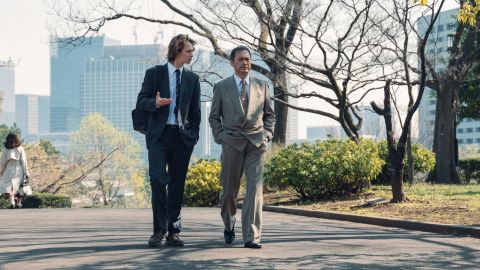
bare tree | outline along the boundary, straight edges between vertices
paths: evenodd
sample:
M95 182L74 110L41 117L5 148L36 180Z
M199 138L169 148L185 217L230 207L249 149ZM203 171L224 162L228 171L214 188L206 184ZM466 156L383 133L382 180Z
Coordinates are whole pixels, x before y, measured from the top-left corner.
M434 59L430 58L427 62L428 70L431 77L431 82L427 85L436 92L436 97L435 124L434 130L433 147L436 157L436 162L434 171L429 175L429 181L440 183L461 183L455 166L458 165L458 147L456 139L457 114L459 107L459 101L458 94L461 84L467 79L468 71L475 64L479 62L480 56L480 47L474 45L476 37L478 34L478 29L470 25L462 23L458 23L449 51L448 59L443 59L447 64L445 68L440 71L435 69ZM459 3L461 8L466 2L475 5L474 1L462 0ZM480 18L479 13L475 17Z
M392 185L392 202L402 202L407 200L403 191L404 160L408 144L408 140L411 135L410 128L413 116L419 106L427 84L427 69L428 65L426 57L425 49L428 38L443 6L445 0L439 1L437 6L433 4L426 7L416 5L409 0L401 1L393 0L387 4L383 2L381 19L375 18L376 24L379 34L387 38L378 53L378 62L384 66L385 83L383 109L374 102L370 104L376 112L384 117L386 126L388 150L388 169ZM403 122L401 133L397 139L392 123L393 113L391 84L404 87L409 95L408 111ZM416 29L417 21L427 13L431 14L425 33L419 33ZM419 85L418 93L414 93L413 89L415 85ZM415 61L418 56L420 60L417 67ZM412 37L417 42L411 42ZM422 14L416 14L419 10ZM418 79L417 72L420 75Z
M339 122L349 137L355 140L359 137L358 132L362 124L362 119L358 112L357 104L371 91L380 90L383 86L375 83L374 76L376 66L371 64L370 48L378 42L371 32L370 22L368 18L375 2L371 0L356 1L352 0L327 1L277 0L267 1L245 0L241 1L199 0L184 5L166 0L162 0L163 6L178 15L175 20L163 20L137 14L135 9L127 7L117 7L114 1L103 1L87 12L79 10L71 3L66 6L54 6L52 11L59 20L68 26L66 33L58 33L64 36L71 36L70 43L78 44L91 35L99 32L106 23L122 18L126 18L182 27L206 39L213 48L214 53L225 59L229 58L224 48L237 44L245 45L257 52L260 60L254 63L253 69L264 75L272 82L274 90L275 111L277 119L275 130L274 142L284 144L286 136L287 107L321 115ZM321 109L311 109L288 104L288 98L316 98L323 101L326 106ZM287 76L303 80L311 87L307 90L294 91L287 86Z
M71 36L70 44L79 44L90 35L98 33L105 23L122 18L127 18L161 24L181 26L207 39L213 48L215 54L228 60L228 55L225 50L226 44L242 44L248 46L257 52L266 65L253 63L253 69L270 79L273 85L275 99L283 102L275 102L276 126L273 141L285 145L286 135L287 108L288 98L285 94L287 87L285 70L282 65L289 54L290 47L295 37L305 4L302 0L274 1L260 1L251 0L235 1L199 0L194 3L183 4L165 0L160 0L164 4L163 8L167 8L181 17L177 20L162 20L135 14L135 10L128 7L119 8L114 1L103 1L85 12L79 11L71 1L65 6L60 4L53 6L52 10L54 14L64 22L68 22L68 36Z

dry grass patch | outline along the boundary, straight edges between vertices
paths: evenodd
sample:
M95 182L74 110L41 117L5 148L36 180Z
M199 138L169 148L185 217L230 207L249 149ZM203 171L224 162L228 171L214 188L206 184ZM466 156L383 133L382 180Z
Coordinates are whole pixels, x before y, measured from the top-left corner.
M373 186L371 190L358 197L342 198L330 201L300 202L287 192L283 192L265 193L265 200L266 204L279 205L309 209L371 216L395 218L409 220L414 220L447 224L455 224L480 226L480 185L433 185L421 183L411 187L405 186L405 191L410 202L398 204L388 203L371 206L366 206L367 201L381 197L390 200L392 196L390 187L386 186Z

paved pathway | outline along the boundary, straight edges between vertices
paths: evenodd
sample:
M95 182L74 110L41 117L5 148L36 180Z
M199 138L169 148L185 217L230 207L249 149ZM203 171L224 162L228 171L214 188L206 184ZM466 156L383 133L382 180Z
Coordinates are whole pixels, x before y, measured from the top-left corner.
M223 231L218 208L185 208L183 212L183 227L182 237L187 244L183 248L162 246L158 248L147 248L146 243L151 230L151 209L42 209L0 210L0 269L206 269L389 269L480 269L480 239L442 235L353 223L264 212L263 248L259 250L245 249L241 240L241 229L237 227L237 238L232 246L224 245Z

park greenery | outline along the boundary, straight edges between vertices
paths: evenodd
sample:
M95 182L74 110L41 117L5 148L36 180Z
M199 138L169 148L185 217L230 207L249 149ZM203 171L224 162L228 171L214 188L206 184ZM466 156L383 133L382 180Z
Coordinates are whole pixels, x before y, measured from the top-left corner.
M194 207L199 206L216 206L219 201L219 192L221 191L220 180L220 162L215 160L199 160L191 165L188 170L185 184L184 201L185 205Z
M115 1L102 0L91 9L78 7L71 0L51 9L63 27L51 28L62 32L52 33L59 38L71 37L72 45L100 32L104 25L123 18L146 21L162 25L173 25L187 29L212 46L215 55L228 59L228 48L234 45L246 45L258 54L265 65L254 63L252 68L272 82L277 120L273 151L269 152L265 173L266 190L288 194L289 201L320 209L368 214L385 212L392 216L426 215L437 212L437 218L426 218L432 222L453 213L449 209L464 209L467 216L479 214L480 159L478 150L455 165L455 131L457 120L468 118L478 119L480 54L478 30L479 23L480 0L460 1L458 20L444 68L437 72L433 64L437 59L427 56L426 47L445 0L381 1L372 0L306 1L198 1L198 6L179 9L168 0L162 0L163 7L178 15L173 21L136 15L134 6L118 7ZM66 154L60 154L48 140L25 144L32 178L31 184L38 196L71 196L74 206L111 207L148 207L149 187L147 171L139 158L140 146L131 136L115 128L99 114L84 117L79 130L70 137L70 147ZM350 139L286 145L286 131L287 107L318 114L336 121ZM216 161L200 160L191 165L187 174L184 203L189 206L215 206L218 202L220 164ZM412 142L411 123L427 86L434 91L437 104L433 140L432 151ZM359 132L364 122L357 105L370 100L372 108L385 122L386 141L376 142L362 139ZM392 202L408 202L402 206L387 204L369 208L356 207L374 196L392 198ZM301 107L288 101L297 98L319 99L325 106L315 109ZM20 133L17 127L0 125L0 139L2 143L8 132ZM407 113L402 117L398 111L399 98L409 99ZM416 28L421 16L427 16L425 33ZM383 103L369 99L371 93L382 91ZM466 224L480 224L477 218L462 221ZM40 207L55 207L48 203L34 203ZM400 124L399 130L392 127L396 119ZM435 185L435 183L453 183L458 185Z
M72 207L72 201L70 197L62 195L58 195L43 193L39 193L31 196L26 197L26 198L23 202L23 208L68 208ZM9 200L5 197L0 197L0 209L10 208L10 204Z
M412 120L420 104L427 87L436 93L437 101L436 119L433 135L433 150L435 154L435 166L429 176L431 182L442 183L460 183L455 164L457 155L455 138L456 118L458 110L458 92L465 81L470 79L466 71L477 62L480 49L471 46L472 42L461 42L472 40L478 27L479 5L478 0L459 1L458 21L447 58L440 60L447 64L445 69L439 70L435 69L436 57L426 53L427 42L433 38L437 20L446 0L381 1L377 0L299 1L241 1L197 0L194 5L166 0L162 0L155 7L176 14L176 18L169 20L143 13L140 7L145 3L133 1L126 5L115 1L94 1L89 5L78 5L73 2L57 3L51 6L52 35L60 39L68 45L78 45L101 33L104 26L122 19L136 20L161 25L175 26L193 33L203 45L208 44L218 57L228 60L228 48L237 45L245 45L258 54L260 62L254 62L252 68L272 82L276 119L274 143L285 145L288 108L318 114L338 122L350 139L358 143L363 120L358 104L369 102L376 113L383 117L387 136L388 168L393 197L392 202L406 202L403 190L404 173L413 180ZM288 101L298 98L316 99L323 105L314 109L296 105ZM401 115L398 111L398 100L408 98L407 114ZM384 104L373 101L371 95L383 90ZM394 128L394 122L400 122L400 130ZM422 31L417 26L424 22L425 27Z
M373 141L362 140L358 143L353 141L327 140L311 144L307 143L290 145L280 151L267 163L265 171L265 183L269 186L289 190L301 200L312 199L328 199L333 197L358 194L364 189L369 186L369 182L379 175L385 162L380 158L378 148Z
M480 226L480 185L476 184L464 185L418 183L411 186L407 185L404 192L407 194L408 202L403 204L391 203L368 204L367 202L385 198L388 203L388 198L391 197L391 187L383 185L375 185L369 190L361 195L333 200L315 201L299 201L287 191L279 192L274 192L265 194L265 203L270 204L321 211L337 212L349 214L392 218L459 225L458 224Z

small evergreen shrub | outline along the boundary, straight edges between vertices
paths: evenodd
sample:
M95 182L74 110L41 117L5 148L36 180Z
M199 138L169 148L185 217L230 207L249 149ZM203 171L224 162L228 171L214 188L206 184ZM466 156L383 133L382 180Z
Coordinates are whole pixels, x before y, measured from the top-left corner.
M221 189L220 182L220 171L221 169L220 162L213 160L210 161L206 160L200 160L189 167L186 178L184 198L184 205L193 207L210 206L218 205L219 200L219 193Z
M414 172L426 174L433 170L435 165L435 154L430 150L426 148L420 144L412 144L412 154L414 162ZM381 173L376 178L372 183L379 184L389 184L390 180L387 171L388 155L387 142L383 141L378 143L378 145L380 156L385 163ZM407 154L405 154L404 163L404 181L407 181L408 177L408 165Z
M37 193L24 199L22 205L23 203L23 208L71 208L72 202L70 198L66 196L40 193ZM10 208L10 203L8 198L0 197L0 208Z
M459 161L460 172L463 177L464 178L466 183L470 183L472 179L478 182L476 183L480 183L480 158L469 158L467 159L463 159Z
M379 174L385 162L379 157L378 148L374 142L367 140L361 140L358 144L350 140L327 140L314 143L292 144L277 153L266 165L264 178L267 185L290 191L302 200L315 199L328 199L336 197L360 193L368 184L373 179Z
M0 209L5 209L10 208L10 203L8 198L4 196L0 196Z

